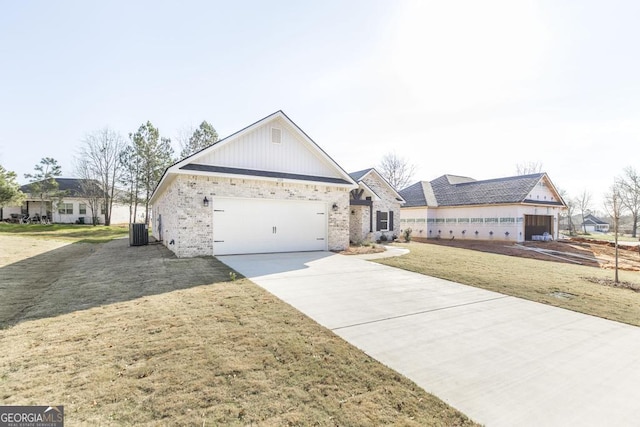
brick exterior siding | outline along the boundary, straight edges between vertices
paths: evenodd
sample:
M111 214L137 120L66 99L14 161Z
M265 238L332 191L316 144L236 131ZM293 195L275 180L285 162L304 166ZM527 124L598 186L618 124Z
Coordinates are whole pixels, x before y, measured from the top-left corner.
M368 173L362 181L382 199L373 202L372 216L373 232L370 232L370 212L368 206L351 206L351 219L350 238L353 243L360 243L364 241L378 241L383 233L391 240L394 235L400 237L400 204L396 198L395 194L386 182L382 180L374 173ZM376 231L376 211L382 211L393 212L393 228L388 231Z
M325 201L328 205L328 250L342 250L347 248L349 243L349 189L340 187L320 184L288 183L255 179L229 178L194 175L177 175L173 181L154 203L152 234L157 239L161 239L163 243L179 257L207 256L213 254L213 213L215 196L263 199ZM205 195L210 202L208 208L203 205ZM331 208L334 203L339 207L335 211ZM399 213L395 221L399 224Z

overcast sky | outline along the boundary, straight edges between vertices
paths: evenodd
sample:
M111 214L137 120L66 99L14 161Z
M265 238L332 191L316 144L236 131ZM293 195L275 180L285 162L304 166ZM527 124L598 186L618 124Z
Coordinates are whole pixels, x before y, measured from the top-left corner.
M516 164L539 162L555 184L574 197L586 189L598 200L625 166L640 168L640 1L371 1L107 1L0 1L0 164L18 174L21 184L43 156L57 158L66 177L73 177L73 160L85 134L108 126L126 136L148 120L174 141L183 129L209 120L222 138L278 110L282 110L348 172L376 166L386 153L393 152L418 166L414 181L431 180L445 173L488 179L516 175Z

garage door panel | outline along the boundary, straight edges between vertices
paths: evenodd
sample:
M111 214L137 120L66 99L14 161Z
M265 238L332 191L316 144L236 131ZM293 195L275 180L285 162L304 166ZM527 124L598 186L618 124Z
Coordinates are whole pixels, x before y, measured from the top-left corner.
M314 201L297 201L257 199L214 198L213 203L214 213L213 234L215 255L232 254L323 250L327 248L326 238L327 222L326 203Z

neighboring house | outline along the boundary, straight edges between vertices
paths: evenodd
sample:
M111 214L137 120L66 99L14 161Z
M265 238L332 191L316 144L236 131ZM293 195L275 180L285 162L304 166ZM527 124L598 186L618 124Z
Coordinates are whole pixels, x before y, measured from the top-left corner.
M609 231L610 225L605 221L598 218L591 214L584 217L584 222L580 226L580 230L588 232L603 232L605 233Z
M567 206L546 173L533 174L479 181L466 177L451 175L445 175L429 182L419 182L399 192L406 202L401 209L401 228L412 228L412 237L425 239L432 238L497 240L516 241L558 239L559 215Z
M358 188L351 190L349 203L351 211L350 226L350 241L354 243L360 243L364 241L378 241L383 236L389 240L400 235L400 207L405 201L398 193L375 169L371 168L349 174L351 178L358 183Z
M358 186L348 174L294 123L282 111L278 111L192 155L170 166L165 172L151 197L153 236L180 257L233 254L347 249L349 242L349 192Z
M65 194L60 197L45 197L42 201L39 194L30 194L31 188L29 184L21 186L20 190L27 196L22 206L7 207L2 210L2 220L9 220L13 217L26 215L32 218L40 215L45 216L53 223L92 223L92 216L97 216L99 224L104 224L104 207L100 203L100 212L93 213L86 199L81 196L82 190L81 184L82 180L74 178L54 178L58 184L58 192ZM125 205L114 203L112 209L111 224L129 223L129 208Z

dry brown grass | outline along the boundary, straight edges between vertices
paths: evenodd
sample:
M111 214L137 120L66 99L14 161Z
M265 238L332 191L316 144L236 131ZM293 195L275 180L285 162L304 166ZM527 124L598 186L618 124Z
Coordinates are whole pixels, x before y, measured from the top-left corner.
M409 248L411 252L401 257L382 259L377 262L416 272L518 297L633 325L640 326L640 294L629 288L640 285L640 273L633 271L620 271L620 280L627 284L626 288L601 285L613 279L613 272L596 267L571 264L510 256L430 243L412 243L400 245Z
M361 244L359 245L355 244L351 245L346 249L338 253L345 255L358 255L380 253L385 251L384 246L373 243L370 244Z
M469 419L403 377L374 360L246 279L228 281L229 269L212 258L176 259L161 246L129 247L121 240L102 245L77 244L65 246L50 245L41 253L20 261L16 255L3 256L0 279L3 294L14 295L0 303L5 328L0 336L0 403L5 404L64 404L68 425L374 425L441 426L474 425ZM30 305L19 311L20 301L33 301ZM0 241L4 252L7 239Z

